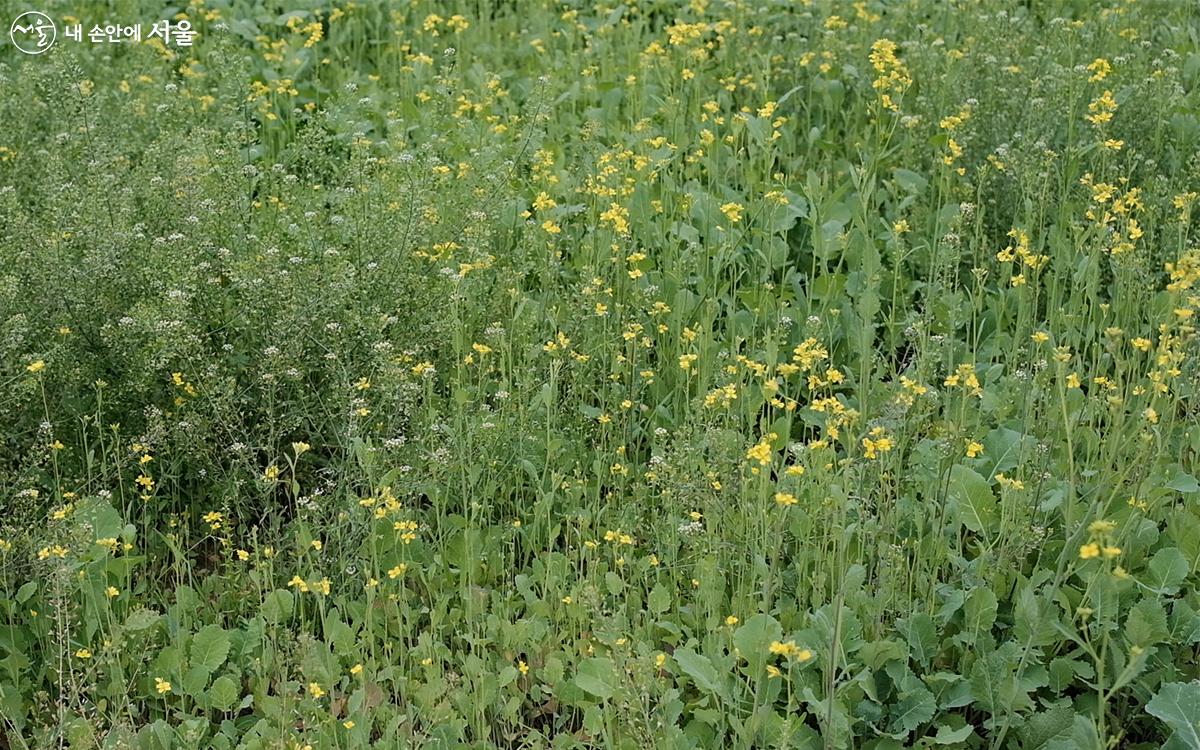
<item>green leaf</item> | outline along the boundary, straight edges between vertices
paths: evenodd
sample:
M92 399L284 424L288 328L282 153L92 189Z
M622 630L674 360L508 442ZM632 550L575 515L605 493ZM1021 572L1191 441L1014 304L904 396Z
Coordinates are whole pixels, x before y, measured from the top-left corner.
M913 171L902 168L894 168L893 175L898 185L907 192L914 193L920 193L924 191L928 184L928 180L923 176Z
M917 688L902 696L892 713L892 732L907 734L931 719L937 707L933 694L924 688Z
M1184 494L1192 494L1200 492L1200 482L1192 475L1182 471L1179 471L1174 478L1164 485L1168 488Z
M886 639L875 641L864 644L857 652L857 657L864 665L873 670L879 669L891 661L906 661L909 654L909 649L905 643L895 639Z
M905 636L910 646L912 657L922 665L927 666L937 652L939 644L935 624L931 616L926 613L918 613L909 618L898 620L896 624L897 629Z
M952 729L949 725L944 724L939 727L937 732L931 740L936 744L941 745L958 744L966 741L974 732L973 726L966 724L956 729Z
M1182 600L1176 600L1172 608L1171 619L1171 640L1185 646L1189 646L1200 642L1200 618L1195 611Z
M678 221L671 223L670 231L673 235L681 239L685 242L696 243L700 242L700 233L693 225Z
M38 583L35 581L28 581L19 588L14 596L14 600L21 605L31 598L37 589Z
M1181 584L1186 578L1190 570L1190 566L1181 552L1176 547L1167 547L1157 551L1148 564L1149 572L1144 581L1146 585L1154 589L1159 593L1172 595L1178 592Z
M1094 674L1094 669L1088 662L1061 657L1057 657L1050 662L1048 673L1049 686L1057 693L1064 692L1079 676L1089 680Z
M1036 713L1023 720L1018 731L1022 750L1045 750L1058 740L1066 739L1071 735L1074 725L1075 713L1068 705L1062 705L1049 710Z
M162 615L152 610L145 608L140 608L132 612L127 616L123 626L125 630L134 632L149 629L158 623L161 619Z
M740 657L749 663L751 676L758 676L770 658L769 647L771 643L782 639L782 629L780 623L772 616L765 614L756 614L750 618L733 633L733 643Z
M984 448L983 458L991 475L1002 472L1008 472L1017 466L1021 456L1026 455L1031 448L1028 444L1036 444L1036 440L1031 437L1007 428L996 428L989 432L982 441Z
M176 644L161 649L153 661L151 671L154 676L162 676L166 679L171 680L182 673L183 659L181 645ZM148 678L148 682L153 686L153 681Z
M1017 596L1013 612L1014 625L1013 633L1018 641L1033 646L1047 645L1056 641L1058 637L1057 628L1058 618L1054 608L1046 598L1040 595L1030 586L1025 586Z
M90 498L81 502L74 515L79 522L89 524L96 539L121 537L125 525L120 513L113 508L110 504L98 498Z
M26 725L26 708L22 693L17 687L11 684L0 683L0 715L7 717L18 730Z
M996 596L988 587L978 587L971 592L964 605L964 631L960 640L966 643L974 643L979 636L989 632L996 619L998 608L998 601Z
M792 202L785 206L777 207L772 210L772 218L769 224L770 232L784 232L792 228L799 219L807 216L807 205L803 199L792 194Z
M587 692L602 699L608 699L614 695L616 678L614 664L609 658L595 657L583 661L579 666L574 681L577 686Z
M240 696L240 690L236 681L227 675L223 675L214 681L207 694L209 707L219 711L229 711L237 701Z
M292 593L284 589L277 589L266 596L261 607L262 616L269 622L277 624L291 617L294 610L294 597Z
M1028 708L1031 703L1027 694L1027 686L1023 687L1017 680L1015 672L1019 659L1020 648L1016 643L1009 641L999 648L981 655L972 666L970 677L971 692L978 706L996 716L1000 716Z
M182 678L181 685L182 691L193 698L199 700L204 697L205 691L212 671L202 664L196 664L189 668Z
M956 464L951 470L949 490L951 497L958 502L961 521L968 529L977 533L985 533L992 529L997 520L996 501L990 485L987 480L968 467Z
M497 686L501 688L505 687L515 681L519 673L517 669L510 664L505 667L499 674L497 677Z
M653 587L648 596L647 602L650 612L656 615L661 614L669 609L671 602L671 593L662 583L658 583Z
M314 639L307 642L303 649L303 654L300 659L300 667L307 681L311 680L323 685L334 683L340 671L338 662L331 651L329 645L321 641ZM482 674L485 670L482 660L476 655L468 654L460 665L463 673L472 679Z
M1168 626L1166 613L1158 599L1143 599L1131 608L1126 622L1125 633L1130 642L1134 645L1144 647L1158 643L1167 639L1170 633Z
M343 622L340 618L334 617L328 623L326 627L327 638L332 644L336 653L340 655L352 654L356 646L356 640L354 630Z
M682 648L675 651L674 658L676 662L698 687L706 691L714 693L723 698L727 698L725 686L718 673L708 658L689 648Z
M1187 683L1165 683L1146 705L1146 711L1166 724L1174 733L1173 739L1181 742L1191 750L1200 750L1200 680Z
M190 661L192 665L205 667L210 673L223 664L230 650L230 642L228 634L221 627L214 625L209 625L197 632L192 640L190 654Z
M1200 518L1182 506L1169 515L1167 529L1170 538L1189 562L1190 567L1200 566Z

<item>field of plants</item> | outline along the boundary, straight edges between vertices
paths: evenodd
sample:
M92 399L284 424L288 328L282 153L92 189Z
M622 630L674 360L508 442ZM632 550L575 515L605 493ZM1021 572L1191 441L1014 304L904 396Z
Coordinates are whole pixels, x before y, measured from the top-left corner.
M0 18L0 749L281 750L416 748L1200 750L1200 368L1200 5L1182 0L406 0L195 0L175 8L123 0L49 0L40 8L5 0ZM40 9L59 27L45 54L25 54L5 35L16 15ZM189 22L195 39L95 40L93 26Z

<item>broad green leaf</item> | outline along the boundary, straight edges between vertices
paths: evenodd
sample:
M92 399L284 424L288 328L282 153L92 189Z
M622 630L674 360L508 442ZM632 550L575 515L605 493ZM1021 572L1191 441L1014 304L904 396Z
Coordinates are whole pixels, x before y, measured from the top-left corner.
M723 698L727 697L724 683L709 659L689 648L682 648L675 651L674 656L675 661L699 688L715 694Z
M499 674L497 677L497 686L501 688L505 687L515 681L519 673L517 669L510 664L505 667Z
M205 667L210 673L223 664L230 650L230 640L227 632L215 625L208 625L195 634L192 640L190 654L190 664Z
M932 693L924 688L918 688L902 696L892 712L892 732L899 734L909 734L919 726L932 718L937 708L937 704Z
M1188 646L1200 642L1200 616L1185 602L1181 600L1176 600L1172 608L1171 619L1171 640L1183 645Z
M984 451L982 456L985 460L992 475L999 472L1008 472L1017 466L1022 450L1025 436L1014 430L1006 428L996 428L988 433L983 440Z
M667 587L661 583L657 583L650 592L647 599L647 605L651 613L657 615L667 611L671 603L671 594Z
M26 722L26 707L22 691L12 684L0 682L0 713L11 721L17 729L24 727Z
M770 657L769 647L772 642L782 640L782 627L775 618L766 614L757 614L751 617L733 633L733 642L739 656L749 663L751 676L758 676Z
M93 535L95 539L116 538L121 536L125 526L124 522L119 512L106 502L98 498L90 498L80 503L74 514L76 519L91 526Z
M981 586L974 589L967 599L964 605L964 631L962 640L966 643L973 643L982 634L988 633L996 619L998 608L998 601L996 596L990 588Z
M236 681L226 674L215 680L207 692L209 707L219 711L229 711L235 704L240 696L240 688Z
M1026 692L1033 686L1019 684L1015 672L1019 659L1020 648L1013 642L1006 642L1001 648L981 654L972 667L970 675L971 692L976 705L994 715L999 716L1029 708L1031 703Z
M1133 645L1144 647L1155 644L1167 639L1170 633L1168 626L1166 613L1159 601L1155 599L1143 599L1131 608L1126 621L1125 632L1126 636Z
M1181 470L1165 485L1168 488L1184 494L1192 494L1200 492L1200 482L1193 476Z
M355 648L356 642L354 630L339 618L331 620L326 627L328 639L332 644L336 653L343 655L352 654Z
M1030 586L1025 586L1017 596L1013 610L1014 634L1019 642L1034 646L1046 645L1055 642L1059 636L1056 627L1058 619L1053 606Z
M202 664L197 664L190 667L183 676L180 687L184 693L199 701L204 698L205 690L212 671Z
M928 666L938 649L939 645L935 624L931 616L926 613L918 613L909 618L898 620L896 624L898 630L905 635L911 650L911 655L916 661L924 666Z
M291 617L294 610L294 598L293 593L285 589L277 589L266 596L261 607L262 616L269 622L277 624Z
M162 619L162 614L146 608L139 608L130 613L126 618L123 626L126 631L138 631L145 630L157 624Z
M885 639L879 641L875 641L865 644L857 653L857 657L863 664L871 669L877 669L881 668L890 661L906 661L909 654L909 649L906 644L896 639Z
M1180 585L1187 577L1190 567L1182 553L1176 547L1167 547L1157 551L1151 559L1148 565L1148 572L1144 580L1145 585L1161 593L1171 595L1178 593Z
M1170 538L1189 562L1189 569L1200 565L1200 517L1198 517L1188 509L1180 507L1168 516L1167 528Z
M1053 744L1070 736L1074 727L1075 713L1069 706L1063 705L1033 714L1021 722L1017 731L1022 750L1048 750Z
M1146 712L1161 720L1174 732L1174 738L1190 750L1200 750L1200 679L1187 683L1165 683L1146 705Z
M14 596L15 601L18 603L24 603L30 599L37 590L38 584L36 581L28 581L19 588Z
M966 741L974 732L974 727L968 724L962 726L954 729L944 724L939 727L937 732L932 739L934 744L941 745L958 744Z
M898 185L907 192L914 193L919 193L924 191L928 184L927 178L913 171L903 168L898 168L893 169L893 175Z
M977 533L986 533L991 530L997 520L996 501L990 485L981 475L966 466L956 465L951 470L949 490L951 497L957 501L961 520L964 526Z
M579 688L602 699L611 698L615 692L616 677L614 664L609 658L595 657L583 661L579 666L574 681Z
M1092 665L1084 661L1069 659L1065 657L1057 657L1050 662L1048 673L1049 686L1056 692L1060 693L1067 689L1079 676L1089 680L1094 673Z

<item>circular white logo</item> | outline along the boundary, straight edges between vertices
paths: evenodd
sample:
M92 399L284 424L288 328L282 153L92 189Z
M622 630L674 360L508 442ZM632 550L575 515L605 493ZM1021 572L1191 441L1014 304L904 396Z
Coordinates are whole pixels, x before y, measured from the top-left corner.
M33 55L40 54L46 51L54 44L57 34L56 24L45 14L37 11L30 11L22 14L15 19L10 28L10 38L15 47L24 53Z

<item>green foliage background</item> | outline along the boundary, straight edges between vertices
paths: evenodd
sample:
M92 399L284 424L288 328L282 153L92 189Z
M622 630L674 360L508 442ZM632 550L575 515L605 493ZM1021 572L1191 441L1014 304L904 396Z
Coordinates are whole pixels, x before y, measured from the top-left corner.
M0 46L0 748L845 748L1200 749L1200 530L1195 310L1200 309L1197 191L1200 184L1200 13L1188 2L645 0L616 4L483 0L336 3L200 0L178 7L82 2L36 8L85 32L34 58ZM90 42L94 24L188 20L199 33L193 45ZM0 21L30 9L10 1Z

